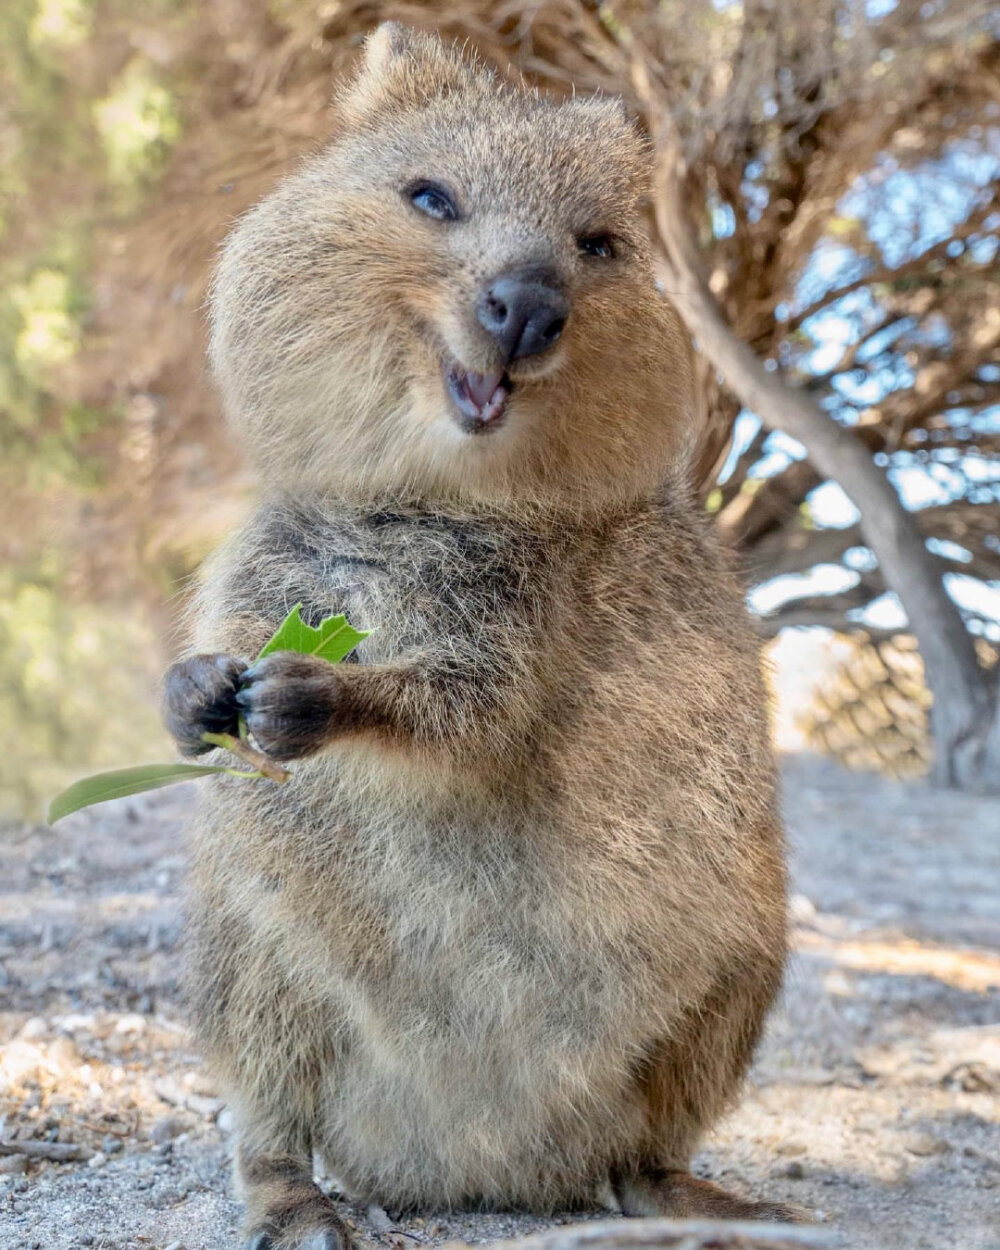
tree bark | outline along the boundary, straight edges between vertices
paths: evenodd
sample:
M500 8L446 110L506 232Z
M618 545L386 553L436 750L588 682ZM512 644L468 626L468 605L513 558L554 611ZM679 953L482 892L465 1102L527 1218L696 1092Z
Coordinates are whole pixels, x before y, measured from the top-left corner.
M887 476L875 465L868 447L849 429L838 425L807 393L790 387L769 371L730 328L708 286L694 239L685 217L682 158L672 132L646 92L658 155L653 211L663 250L662 276L665 287L700 348L744 406L758 415L769 428L782 431L804 444L817 471L839 483L861 513L861 528L887 583L898 595L920 648L933 701L931 720L935 749L933 779L937 784L982 789L1000 789L1000 713L994 684L978 662L972 640L942 581L940 562L929 552L914 518L906 511Z

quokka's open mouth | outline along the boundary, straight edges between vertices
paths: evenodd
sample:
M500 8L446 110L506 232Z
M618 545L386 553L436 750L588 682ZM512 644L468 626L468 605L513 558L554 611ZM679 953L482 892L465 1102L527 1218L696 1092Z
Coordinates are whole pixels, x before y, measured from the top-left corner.
M500 369L484 374L469 371L453 360L446 360L442 366L447 388L455 406L458 422L462 429L471 434L483 433L497 428L501 425L514 385L505 370Z

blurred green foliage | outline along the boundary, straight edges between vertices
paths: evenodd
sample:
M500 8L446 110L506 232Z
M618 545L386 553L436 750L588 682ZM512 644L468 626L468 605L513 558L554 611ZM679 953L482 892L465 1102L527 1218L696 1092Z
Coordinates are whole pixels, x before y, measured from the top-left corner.
M113 186L132 197L141 192L160 170L171 146L180 135L181 123L173 96L156 78L148 61L135 56L112 84L109 93L93 105L94 119L106 157L108 178Z
M0 121L0 474L21 479L26 472L33 489L48 485L90 488L100 480L100 465L87 455L87 438L119 417L113 409L98 411L59 397L59 372L83 348L90 306L88 287L94 228L133 211L151 189L182 129L178 102L150 59L137 52L118 70L115 57L102 58L103 41L127 13L125 5L96 6L91 0L5 0L0 9L0 86L5 102ZM162 7L170 14L184 6L169 4Z
M148 625L125 604L119 612L111 612L108 605L67 602L62 568L51 554L32 570L0 570L0 758L5 762L0 779L0 811L40 815L45 799L83 773L138 760L169 757L173 749L159 723L145 659L155 645Z
M81 403L74 373L86 348L92 312L90 277L95 261L95 233L135 212L149 196L181 131L181 107L157 65L122 36L140 15L124 0L4 0L0 5L0 486L6 495L52 508L100 488L122 415L114 402ZM67 591L67 554L58 554L27 513L15 508L15 518L25 517L11 538L7 567L0 570L0 811L41 812L43 799L82 772L171 753L158 721L149 676L159 649L135 604L83 603ZM175 21L185 5L166 0L144 6L143 20Z

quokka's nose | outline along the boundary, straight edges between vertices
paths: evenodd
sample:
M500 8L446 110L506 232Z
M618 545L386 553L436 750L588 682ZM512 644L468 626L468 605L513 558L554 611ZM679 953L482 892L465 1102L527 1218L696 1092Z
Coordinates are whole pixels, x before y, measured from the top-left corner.
M483 290L477 305L477 316L480 323L498 343L506 362L550 350L560 337L569 313L569 301L555 285L536 275L506 274L494 280Z

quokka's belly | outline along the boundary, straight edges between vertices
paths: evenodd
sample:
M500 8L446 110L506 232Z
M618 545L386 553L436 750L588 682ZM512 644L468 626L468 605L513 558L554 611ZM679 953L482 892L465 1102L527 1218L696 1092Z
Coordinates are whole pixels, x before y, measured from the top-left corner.
M595 1201L610 1166L630 1152L642 1138L645 1118L633 1072L641 1048L624 1044L627 1021L565 1021L560 1029L545 1023L545 1007L522 1012L520 1022L489 1023L491 1012L459 1011L444 1019L400 1006L399 1018L387 1019L356 1009L334 1068L325 1077L317 1144L330 1171L354 1194L389 1205L435 1208L467 1205L558 1207ZM497 982L492 989L500 998L511 988Z
M610 1165L632 1152L647 1127L636 1072L664 1028L664 996L648 960L636 959L630 908L611 915L587 904L575 875L590 875L580 856L567 862L564 838L546 837L540 817L528 839L493 807L489 825L476 813L445 811L395 800L402 787L385 792L373 813L374 781L365 790L367 810L347 797L323 813L331 856L321 892L312 881L285 879L270 911L257 899L249 909L259 922L267 916L267 939L294 995L313 1004L312 1025L318 1025L324 998L332 1059L320 1079L313 1139L328 1168L351 1192L392 1205L524 1204L538 1209L593 1200Z
M559 920L566 913L532 880L497 869L491 874L494 893L441 880L447 869L439 849L436 865L410 866L407 907L377 875L354 901L369 920L374 920L380 949L370 962L353 958L345 976L331 978L331 1012L337 1023L336 1059L323 1081L316 1142L329 1168L349 1189L391 1205L450 1206L469 1202L543 1207L590 1200L602 1173L641 1136L645 1122L634 1073L661 1023L653 989L639 983L620 949L611 949L583 919Z

